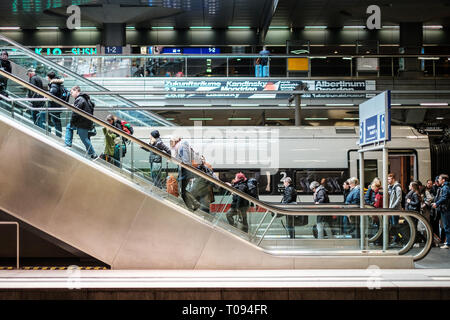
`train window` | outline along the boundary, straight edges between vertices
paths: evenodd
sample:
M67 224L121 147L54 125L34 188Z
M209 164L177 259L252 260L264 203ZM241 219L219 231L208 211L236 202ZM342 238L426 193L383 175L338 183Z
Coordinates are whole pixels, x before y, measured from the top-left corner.
M378 170L377 161L376 159L372 160L366 160L368 159L364 160L364 187L366 187L372 182L375 177L378 177ZM357 171L359 177L359 160L357 160Z
M309 189L310 182L317 181L324 184L329 194L342 194L343 190L342 185L344 181L348 179L348 169L343 169L341 170L297 170L295 173L295 185L298 193L303 194L310 194L314 193Z

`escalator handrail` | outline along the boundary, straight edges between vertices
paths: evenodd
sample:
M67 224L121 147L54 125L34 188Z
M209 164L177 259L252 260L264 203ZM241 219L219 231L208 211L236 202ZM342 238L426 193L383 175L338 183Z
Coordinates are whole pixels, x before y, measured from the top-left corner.
M109 91L106 88L90 80L83 77L67 68L56 63L37 54L20 44L0 34L0 39L14 46L19 48L37 61L50 66L56 70L59 70L68 75L74 78L84 82L100 91ZM158 115L153 113L149 113L153 117L163 124L167 126L176 126L175 124L163 118ZM134 107L138 107L138 105L131 101L119 95L110 94L116 97L121 101Z
M301 215L326 216L372 216L379 215L384 216L399 215L413 217L423 222L425 226L427 234L427 242L422 250L418 255L414 256L414 260L420 260L425 256L431 248L432 236L433 235L431 227L426 219L421 215L413 211L401 211L390 209L369 209L356 208L334 209L326 208L328 209L304 209L292 211L271 205L254 198L247 194L223 182L208 175L202 171L189 165L184 163L177 159L131 135L104 121L99 119L92 115L85 112L39 88L23 80L18 77L0 69L0 75L23 86L28 89L37 93L60 105L65 107L69 110L78 114L103 127L135 143L146 150L159 155L169 161L185 169L194 174L194 176L200 177L212 183L217 187L223 188L232 194L237 195L270 212L278 214L297 216Z

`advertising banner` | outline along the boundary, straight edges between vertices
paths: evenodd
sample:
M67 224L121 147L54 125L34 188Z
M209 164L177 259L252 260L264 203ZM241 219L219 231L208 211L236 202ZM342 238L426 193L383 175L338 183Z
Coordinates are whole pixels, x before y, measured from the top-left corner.
M278 81L262 80L190 80L176 79L164 81L164 89L171 93L166 96L168 98L250 98L271 98L275 99L288 98L290 94L283 94L283 91L293 91L299 84L304 83L307 85L307 90L323 91L323 93L307 93L303 94L303 98L368 98L374 95L355 93L351 91L377 90L375 80L356 81L334 80L282 80ZM269 92L265 95L248 93L248 91L254 92L273 91L279 91L280 93ZM328 93L333 90L348 91L348 93ZM204 94L199 94L195 91L207 91L210 93ZM228 93L231 91L247 91L242 93Z

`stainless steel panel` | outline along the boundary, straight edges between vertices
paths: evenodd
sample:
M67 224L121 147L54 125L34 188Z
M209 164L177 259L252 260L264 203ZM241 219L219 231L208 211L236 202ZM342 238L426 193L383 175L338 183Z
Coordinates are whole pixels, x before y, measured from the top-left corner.
M201 254L208 240L214 232L211 226L204 223L198 218L184 211L186 209L176 208L173 204L166 202L162 202L155 198L147 197L147 198L131 228L127 239L113 263L113 267L119 269L140 268L163 269L194 269Z

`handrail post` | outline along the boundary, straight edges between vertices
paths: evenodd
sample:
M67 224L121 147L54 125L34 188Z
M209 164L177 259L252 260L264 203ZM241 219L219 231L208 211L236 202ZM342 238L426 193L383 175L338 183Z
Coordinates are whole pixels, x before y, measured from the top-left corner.
M360 181L360 208L364 208L364 188L365 184L364 173L364 153L360 151L359 155L360 165L359 169ZM360 246L361 250L365 250L365 220L365 216L361 215L360 218Z
M383 191L383 208L388 208L388 198L389 196L387 179L388 177L388 150L384 144L382 151L383 149L383 179L382 183ZM384 215L383 218L382 224L383 232L383 251L386 251L388 247L389 234L388 227L388 216ZM380 222L380 228L381 226L381 220Z
M48 104L50 102L46 102L46 111L45 115L46 131L46 135L49 135L49 119Z

